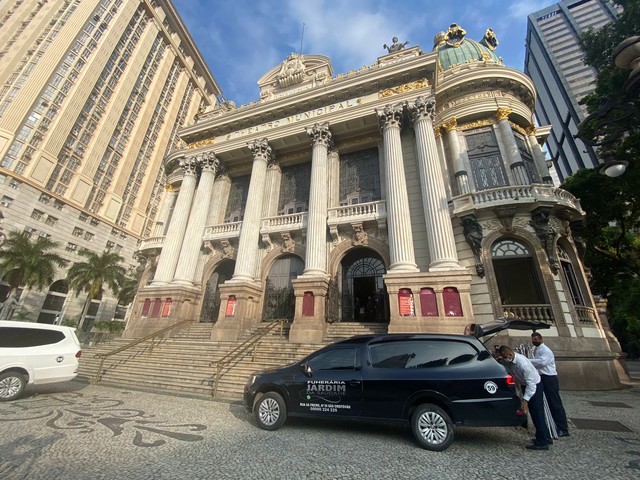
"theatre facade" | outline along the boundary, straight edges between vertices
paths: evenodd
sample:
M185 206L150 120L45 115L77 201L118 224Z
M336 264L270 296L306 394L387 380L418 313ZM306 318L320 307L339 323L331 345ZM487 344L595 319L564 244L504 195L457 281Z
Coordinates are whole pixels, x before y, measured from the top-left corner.
M507 316L548 323L545 340L557 352L565 386L597 388L617 387L616 361L621 351L588 287L579 232L584 216L578 198L553 185L541 147L551 127L535 127L532 117L536 96L532 81L523 73L504 66L495 51L498 42L490 28L479 42L470 39L455 23L435 37L432 52L394 42L372 65L335 76L329 57L293 53L259 79L260 99L240 108L225 100L197 115L193 123L181 130L182 147L165 157L166 191L153 236L143 240L139 248L143 269L141 284L125 336L136 338L189 318L212 323L212 340L238 340L259 323L280 318L291 320L289 342L322 343L329 324L336 322L377 322L391 333L423 332L462 333L465 325ZM503 335L493 340L514 345L528 341L528 331Z

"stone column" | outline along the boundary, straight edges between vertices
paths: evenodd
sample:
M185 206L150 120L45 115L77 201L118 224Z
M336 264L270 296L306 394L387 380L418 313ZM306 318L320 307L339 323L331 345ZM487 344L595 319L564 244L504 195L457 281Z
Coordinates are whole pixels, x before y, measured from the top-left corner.
M196 159L201 168L201 173L200 178L188 224L179 257L180 261L177 266L174 282L192 287L198 259L202 244L202 239L210 202L217 167L219 163L213 152L207 152L197 156Z
M409 206L402 154L400 130L403 112L402 105L391 106L387 105L382 111L376 110L383 134L384 157L387 198L386 196L389 233L388 237L389 241L391 264L389 268L389 272L414 272L418 271L414 253L411 223L409 217Z
M328 123L325 122L306 129L312 140L313 147L310 186L308 219L305 268L303 276L307 277L314 276L326 276L327 264L327 219L328 197L328 182L329 174L327 154L332 141Z
M214 181L210 204L208 208L207 226L212 226L221 224L224 220L224 216L227 204L231 181L226 173L222 164L219 164L217 170L217 175Z
M527 174L513 134L513 132L508 120L508 116L512 113L512 109L500 108L496 111L495 115L498 122L498 129L504 146L506 150L507 161L511 169L512 175L515 183L519 185L524 185L529 183Z
M420 183L425 217L427 238L431 260L429 270L454 270L463 268L458 261L453 229L448 207L448 201L444 184L445 176L440 167L433 128L433 121L435 113L435 100L418 97L415 102L408 104L416 136L416 147L420 177Z
M531 150L536 168L542 179L542 182L546 184L552 184L553 182L551 177L541 148L536 136L536 128L533 126L529 126L526 130L529 140Z
M173 206L177 196L177 193L170 184L166 185L165 193L160 210L157 217L152 236L157 237L165 235Z
M279 198L279 194L282 174L280 166L276 163L272 161L268 165L266 174L264 202L262 206L262 217L271 217L277 215L277 211Z
M461 195L470 193L471 189L469 183L468 173L466 170L465 159L460 149L460 143L457 128L457 120L455 117L441 125L447 132L446 136L449 147L459 194Z
M172 217L167 232L152 285L160 285L169 283L173 278L178 261L180 251L184 237L196 185L196 160L192 157L185 157L180 162L180 166L184 171L182 182Z
M240 235L235 272L230 282L248 282L253 283L255 279L256 265L261 217L267 165L273 154L266 138L248 143L248 145L253 154L253 163L247 202L244 212Z

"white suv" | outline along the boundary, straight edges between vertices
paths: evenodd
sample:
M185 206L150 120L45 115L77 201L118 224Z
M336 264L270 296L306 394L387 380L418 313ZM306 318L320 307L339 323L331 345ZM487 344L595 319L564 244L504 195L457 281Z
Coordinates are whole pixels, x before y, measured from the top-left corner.
M35 385L65 381L73 379L78 374L79 359L81 355L80 344L74 328L48 324L12 321L0 321L0 401L8 401L18 398L23 392L27 384Z

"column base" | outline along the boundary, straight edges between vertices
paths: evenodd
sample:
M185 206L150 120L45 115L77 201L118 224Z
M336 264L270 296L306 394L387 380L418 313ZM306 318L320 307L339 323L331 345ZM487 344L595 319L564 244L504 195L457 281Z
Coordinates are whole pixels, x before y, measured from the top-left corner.
M451 270L444 272L432 272L404 273L389 272L383 276L389 297L390 315L388 333L433 333L462 334L466 325L473 322L474 317L470 294L472 275L466 270ZM453 315L445 310L442 292L445 287L455 287L459 294L461 309L461 315ZM437 312L431 311L423 311L420 298L420 291L425 288L432 289L435 294L437 306ZM402 306L399 294L402 289L405 294L405 289L411 290L411 298L409 302L403 297ZM408 308L413 301L413 312Z
M253 282L228 281L219 286L221 303L218 319L212 329L211 340L218 341L235 341L243 335L251 330L251 328L261 321L262 317L259 307L263 294L261 286Z
M326 314L326 300L329 284L329 280L328 276L308 277L301 276L292 281L294 289L296 300L294 321L291 326L289 334L289 341L293 343L322 343L327 329ZM312 312L311 312L309 296L308 295L305 306L305 293L313 295Z

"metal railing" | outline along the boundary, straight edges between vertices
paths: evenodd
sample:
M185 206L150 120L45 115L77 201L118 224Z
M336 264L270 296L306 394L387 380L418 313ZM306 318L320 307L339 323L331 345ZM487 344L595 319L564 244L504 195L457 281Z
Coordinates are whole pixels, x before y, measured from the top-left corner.
M140 344L148 340L151 340L151 344L149 350L150 354L153 350L155 338L182 325L196 322L192 319L187 319L171 325L139 339L133 341L121 347L106 353L97 353L93 357L101 359L100 364L93 381L94 384L99 382L102 376L102 371L105 359L109 357L122 352L132 347Z
M212 398L216 398L217 391L219 382L222 376L222 370L238 358L246 354L249 349L253 348L252 358L252 362L255 362L257 347L263 337L280 325L280 337L282 338L284 329L284 325L287 319L282 318L269 323L264 327L260 329L239 345L225 355L220 360L210 362L209 367L215 366L216 370L213 388L212 389Z

